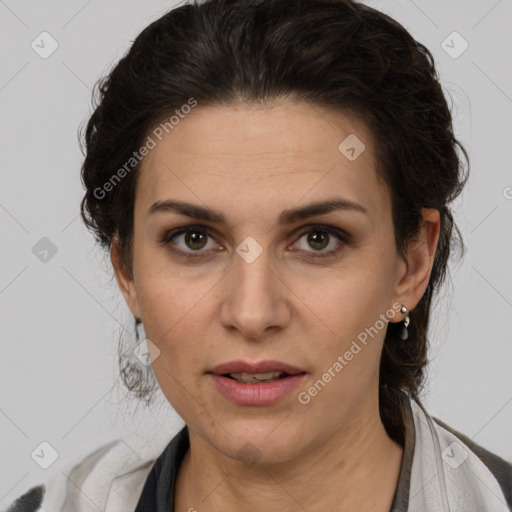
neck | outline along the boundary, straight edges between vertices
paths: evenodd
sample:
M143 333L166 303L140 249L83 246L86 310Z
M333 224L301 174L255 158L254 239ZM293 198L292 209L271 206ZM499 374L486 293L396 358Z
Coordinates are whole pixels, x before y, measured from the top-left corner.
M327 441L289 461L276 464L261 464L247 465L226 457L189 429L190 446L180 467L176 483L175 512L194 510L252 511L281 512L304 510L311 512L330 510L341 512L357 510L371 510L377 512L389 512L399 476L403 452L403 448L388 437L378 411L378 393L369 400L362 401L348 422L336 431Z

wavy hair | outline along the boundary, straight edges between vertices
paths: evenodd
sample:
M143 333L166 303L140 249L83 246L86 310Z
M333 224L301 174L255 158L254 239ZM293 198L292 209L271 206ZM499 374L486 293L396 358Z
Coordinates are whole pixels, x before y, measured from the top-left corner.
M390 190L396 247L399 255L405 256L407 246L419 233L422 208L435 208L440 212L441 230L429 283L421 300L410 314L409 339L405 342L400 339L401 323L389 323L380 362L379 393L380 413L391 437L398 439L395 397L391 389L404 389L417 398L424 384L428 342L427 334L432 301L446 277L450 253L456 245L464 251L464 245L449 205L461 192L468 177L464 172L463 158L469 163L468 155L453 133L452 118L431 53L394 19L366 5L350 0L208 0L174 8L146 27L111 71L96 83L93 93L94 110L87 124L82 148L85 158L80 173L86 190L81 205L82 219L104 248L109 249L114 242L119 244L123 265L130 270L134 204L138 165L102 198L97 192L133 154L142 144L150 129L163 119L172 115L192 98L200 105L226 105L239 100L251 103L289 97L331 110L354 114L366 124L375 141L378 175ZM128 389L149 403L157 386L151 370L133 362L120 348L119 362L123 379Z

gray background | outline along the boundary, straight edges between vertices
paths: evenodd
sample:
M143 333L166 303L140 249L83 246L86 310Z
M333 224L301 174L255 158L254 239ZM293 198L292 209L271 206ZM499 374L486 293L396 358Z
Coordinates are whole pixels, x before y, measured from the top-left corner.
M2 240L0 283L1 338L0 459L0 504L4 506L32 485L43 482L69 464L109 440L127 435L148 424L157 437L155 450L161 449L183 423L162 398L151 410L135 409L134 402L127 401L119 381L116 357L120 326L128 321L127 309L110 275L109 264L77 216L82 193L79 173L82 157L77 142L77 127L90 113L90 91L95 81L117 61L142 29L176 4L168 1L37 1L0 0L0 138L2 145L0 217ZM430 412L504 458L512 461L512 280L511 261L512 179L510 151L512 108L512 79L511 0L446 1L436 0L390 0L365 2L393 16L432 51L454 114L456 134L470 151L471 175L466 191L454 206L455 216L469 251L461 264L452 265L453 286L447 286L434 311L429 381L424 400ZM48 469L41 469L30 456L43 440L51 444L60 456ZM44 60L30 45L45 30L59 43L56 51ZM49 241L39 241L46 236L58 251L41 262ZM470 46L459 56L463 41L449 35L456 30Z

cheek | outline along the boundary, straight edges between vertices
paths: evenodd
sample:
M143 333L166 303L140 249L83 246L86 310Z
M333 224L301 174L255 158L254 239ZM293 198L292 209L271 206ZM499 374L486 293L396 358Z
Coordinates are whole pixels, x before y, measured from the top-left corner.
M155 266L147 264L140 266L138 277L137 295L146 335L160 350L160 359L156 365L155 370L162 366L174 374L188 379L193 377L189 368L201 368L201 356L207 348L207 340L205 336L205 325L208 314L206 308L208 304L208 293L212 293L212 285L204 283L201 279L191 280L180 275L180 270L177 266L169 267L164 271L160 269L155 270Z
M326 383L326 392L319 393L323 396L318 402L319 406L329 408L329 404L340 400L344 403L352 401L351 396L359 396L360 392L374 379L378 376L380 357L388 323L386 314L390 307L391 293L387 280L375 275L368 271L360 272L353 271L347 276L340 275L323 286L321 292L310 293L305 297L304 304L317 315L311 315L315 324L311 326L312 333L311 337L315 340L315 356L317 360L317 372L312 379L312 383L320 379L319 387Z
M160 388L173 408L183 417L187 418L191 403L202 403L198 384L204 364L204 355L207 350L199 323L204 314L200 306L200 297L190 291L190 287L180 288L181 281L177 279L172 280L147 278L140 292L141 314L143 315L146 337L155 344L159 351L158 355L152 362L153 371Z
M307 278L302 278L294 285L293 289L303 305L305 313L309 310L324 328L333 335L344 340L357 336L361 330L374 324L377 319L389 308L390 284L386 279L376 273L377 268L373 272L367 268L361 269L353 267L338 272L334 271L328 276L311 280Z
M156 258L145 257L140 259L138 268L136 269L137 289L137 296L142 315L145 322L145 327L151 328L158 338L162 337L193 309L204 295L206 290L199 284L181 277L179 267L159 264Z

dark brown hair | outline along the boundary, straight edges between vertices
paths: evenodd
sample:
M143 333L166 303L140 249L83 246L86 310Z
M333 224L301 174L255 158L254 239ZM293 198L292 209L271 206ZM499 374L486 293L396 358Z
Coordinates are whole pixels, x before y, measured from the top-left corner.
M99 80L93 93L94 111L87 124L82 178L86 191L81 206L83 220L106 250L118 237L123 263L130 269L134 203L138 164L114 183L111 179L142 145L152 127L194 99L199 107L242 100L248 103L290 97L316 106L353 114L366 123L374 139L378 167L376 171L390 189L396 246L400 255L405 255L406 245L418 235L422 208L434 208L440 211L441 231L429 283L424 295L410 315L409 338L405 343L399 336L402 323L389 323L381 359L380 374L380 413L390 425L393 420L393 388L406 390L416 397L424 384L424 368L427 363L428 327L433 297L445 279L450 251L456 244L464 251L464 245L448 204L458 196L467 181L460 155L468 162L467 152L454 136L451 113L443 93L431 53L411 36L402 25L379 11L351 0L209 0L175 8L152 23L137 36L129 50L107 76ZM154 375L125 355L120 356L121 373L128 388L149 402L151 393L156 389Z

